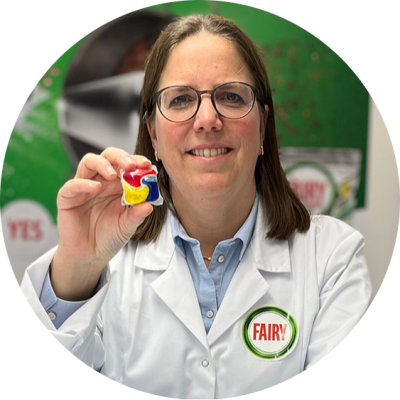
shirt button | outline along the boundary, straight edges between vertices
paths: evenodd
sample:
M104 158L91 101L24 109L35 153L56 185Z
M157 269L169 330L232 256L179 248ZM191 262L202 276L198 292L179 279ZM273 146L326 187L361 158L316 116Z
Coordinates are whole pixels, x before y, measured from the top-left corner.
M209 361L206 359L205 358L202 362L202 366L204 367L208 367L209 365Z
M50 310L50 311L47 312L48 315L51 321L53 321L57 318L57 314L54 312Z
M206 314L207 317L209 318L213 318L214 314L215 313L211 310L208 310Z
M223 255L220 255L217 260L219 263L223 263L225 258L224 257Z

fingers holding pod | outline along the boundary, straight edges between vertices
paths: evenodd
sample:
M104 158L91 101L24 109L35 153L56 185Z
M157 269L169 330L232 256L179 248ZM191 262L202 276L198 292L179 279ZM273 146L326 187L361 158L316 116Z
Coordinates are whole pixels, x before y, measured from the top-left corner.
M131 155L125 151L120 149L114 148L108 148L102 152L101 156L105 158L113 165L117 167L122 168L127 171L133 170L137 168L142 169L147 168L152 164L146 157L139 155Z
M117 177L117 171L122 168L127 171L133 170L137 168L148 168L152 163L145 157L137 155L131 155L123 150L115 148L108 148L99 155L91 153L85 155L79 164L77 169L76 178L85 179L93 179L97 174L107 180L111 180Z
M117 177L117 173L109 161L105 158L101 156L91 153L87 153L82 159L79 164L77 169L76 178L81 179L92 179L99 175L107 180L114 179Z

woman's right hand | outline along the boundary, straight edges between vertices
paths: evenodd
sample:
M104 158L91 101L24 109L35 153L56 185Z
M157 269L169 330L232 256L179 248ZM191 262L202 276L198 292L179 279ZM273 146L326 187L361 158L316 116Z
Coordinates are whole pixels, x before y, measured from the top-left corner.
M130 207L121 206L122 188L118 172L122 167L126 172L138 168L148 168L151 164L149 160L142 156L130 155L125 151L114 148L108 148L101 155L89 154L85 155L79 164L75 178L67 182L60 190L57 197L58 217L59 244L51 265L51 279L53 288L57 296L65 300L74 301L83 300L91 297L103 270L106 265L129 240L146 216L152 212L153 208L151 204L144 203Z

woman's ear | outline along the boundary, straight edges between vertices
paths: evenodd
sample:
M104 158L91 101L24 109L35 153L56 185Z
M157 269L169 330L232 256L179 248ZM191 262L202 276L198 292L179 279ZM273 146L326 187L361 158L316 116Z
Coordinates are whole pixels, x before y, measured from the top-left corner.
M156 134L155 125L153 121L150 121L146 123L147 128L151 139L152 145L155 151L157 151L157 146L158 146L157 142L157 138Z

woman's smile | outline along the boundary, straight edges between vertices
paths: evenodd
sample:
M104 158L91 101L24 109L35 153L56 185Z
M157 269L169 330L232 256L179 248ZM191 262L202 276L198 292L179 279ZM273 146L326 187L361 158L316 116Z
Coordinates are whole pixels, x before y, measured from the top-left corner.
M192 150L188 153L190 154L197 157L204 157L208 158L212 157L213 158L217 156L223 155L229 152L231 150L225 147L219 147L217 148L204 148Z

